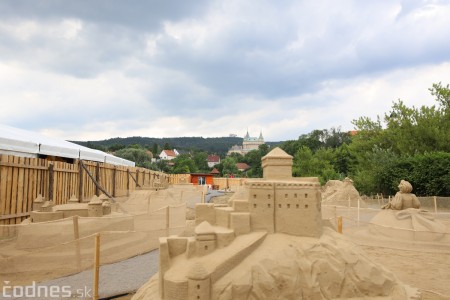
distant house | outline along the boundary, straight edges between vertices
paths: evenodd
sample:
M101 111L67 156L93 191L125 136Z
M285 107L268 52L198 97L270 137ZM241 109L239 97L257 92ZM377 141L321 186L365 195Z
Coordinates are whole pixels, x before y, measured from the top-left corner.
M177 157L179 154L176 149L172 150L163 150L160 154L160 159L167 160L171 160Z
M220 156L216 155L208 155L207 161L208 167L210 167L211 168L220 163Z
M236 163L236 166L239 171L243 172L251 168L248 164L244 163Z

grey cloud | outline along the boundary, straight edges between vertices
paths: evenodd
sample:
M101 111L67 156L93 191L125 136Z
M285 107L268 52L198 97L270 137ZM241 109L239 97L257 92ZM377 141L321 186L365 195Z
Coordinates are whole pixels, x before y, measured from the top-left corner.
M119 24L126 27L130 26L137 30L148 30L160 27L162 21L167 20L178 20L193 15L201 15L208 6L209 1L202 0L188 1L166 0L167 1L149 0L136 0L132 1L112 0L78 0L74 1L54 0L41 0L37 1L19 0L6 0L0 2L0 15L4 18L34 18L38 19L61 18L79 18L94 23Z

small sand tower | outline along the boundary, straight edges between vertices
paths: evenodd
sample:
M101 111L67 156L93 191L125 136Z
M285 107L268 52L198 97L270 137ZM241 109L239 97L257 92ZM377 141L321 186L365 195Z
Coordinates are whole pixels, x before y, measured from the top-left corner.
M196 262L189 271L188 276L188 300L209 300L211 297L211 288L210 277L208 273L200 262Z
M33 206L32 210L35 211L41 211L41 209L44 203L45 203L45 199L43 198L41 194L39 194L35 200L33 202Z
M94 195L88 204L88 217L102 217L103 215L102 201L96 196Z
M79 201L75 194L73 194L68 201L69 204L79 203Z
M285 152L280 148L277 147L270 152L262 158L263 178L266 180L287 180L292 179L292 175L293 157Z
M107 215L111 214L111 205L109 201L105 201L102 203L102 207L103 215Z
M197 248L197 253L200 257L201 256L208 254L212 252L216 249L216 236L214 230L214 228L206 221L200 223L195 229L196 242Z
M53 201L45 201L43 205L41 206L41 210L39 211L44 212L52 212L53 210L53 205L54 207Z

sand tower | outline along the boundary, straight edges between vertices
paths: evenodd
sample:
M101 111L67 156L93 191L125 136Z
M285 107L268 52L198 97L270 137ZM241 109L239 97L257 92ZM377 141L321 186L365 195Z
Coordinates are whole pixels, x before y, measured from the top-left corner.
M216 249L216 238L215 234L214 229L207 221L204 221L195 228L195 232L197 249L197 255L202 256L212 252Z
M75 194L73 194L68 201L69 204L79 203L79 201Z
M33 211L41 211L41 209L45 201L45 200L40 193L35 200L33 202Z
M188 300L209 300L211 297L211 289L210 276L201 263L196 262L189 271L188 276Z
M277 147L271 151L265 156L262 158L263 178L266 180L287 180L292 178L293 157L285 152L280 148Z
M88 217L102 217L103 215L102 201L96 196L94 195L88 204Z

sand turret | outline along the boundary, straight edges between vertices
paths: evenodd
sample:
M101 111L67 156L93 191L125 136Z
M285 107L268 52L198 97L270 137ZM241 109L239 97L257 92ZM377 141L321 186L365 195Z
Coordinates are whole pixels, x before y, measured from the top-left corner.
M211 299L211 290L210 275L203 266L200 262L195 262L189 271L188 276L188 300L192 300L203 299L207 300Z
M94 195L91 199L88 205L88 217L102 217L103 215L102 201L96 196Z
M69 204L78 203L79 203L79 201L75 194L73 194L68 201Z
M278 147L277 147L271 151L265 156L262 158L263 178L266 180L287 180L292 179L292 173L293 157Z
M41 211L41 209L44 203L45 203L45 199L43 198L41 194L39 194L35 200L33 202L33 211Z

